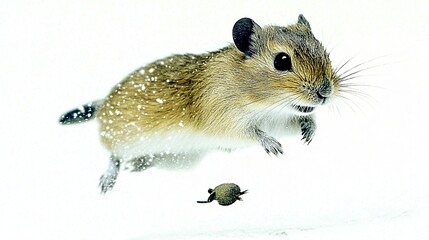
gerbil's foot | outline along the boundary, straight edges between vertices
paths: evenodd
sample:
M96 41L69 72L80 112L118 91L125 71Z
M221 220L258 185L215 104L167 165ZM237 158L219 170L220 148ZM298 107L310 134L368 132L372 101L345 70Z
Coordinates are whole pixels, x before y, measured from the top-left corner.
M117 177L120 169L120 165L121 161L120 159L113 155L112 155L110 159L109 165L107 170L105 172L100 178L99 182L99 186L101 189L101 193L104 194L108 191L111 190L116 182Z
M144 156L137 158L130 161L129 163L129 167L130 167L132 172L140 172L144 170L145 170L151 166L151 161Z
M267 137L261 141L261 145L263 146L265 150L268 154L271 153L278 157L279 154L283 154L283 151L282 146L275 138L271 137Z
M279 154L283 154L283 149L281 144L274 138L270 136L269 136L264 132L258 129L255 129L254 132L256 136L257 139L268 154L271 153L278 157Z
M305 143L310 144L310 143L313 139L315 133L316 127L316 125L314 119L310 116L307 116L299 118L299 122L301 130L302 135L302 139L300 140L304 140Z
M230 153L235 149L230 148L218 147L219 150L229 153Z

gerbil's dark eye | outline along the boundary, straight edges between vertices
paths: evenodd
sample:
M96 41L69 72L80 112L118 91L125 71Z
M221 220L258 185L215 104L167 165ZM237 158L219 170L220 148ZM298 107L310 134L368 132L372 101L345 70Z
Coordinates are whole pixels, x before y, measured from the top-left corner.
M291 58L287 53L283 52L276 54L274 61L274 66L277 70L282 71L289 71L292 69L292 65Z

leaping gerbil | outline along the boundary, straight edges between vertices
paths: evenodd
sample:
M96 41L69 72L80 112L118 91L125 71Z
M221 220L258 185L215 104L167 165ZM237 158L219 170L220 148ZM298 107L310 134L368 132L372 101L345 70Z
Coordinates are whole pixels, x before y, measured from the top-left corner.
M144 169L146 164L154 158L185 158L218 149L234 149L258 143L267 153L275 155L283 154L283 148L277 138L289 133L290 129L300 130L304 143L312 142L316 127L314 113L317 108L331 100L340 91L340 79L332 67L328 52L314 36L309 23L303 15L299 15L297 23L286 26L271 26L261 27L250 18L239 19L234 25L232 31L233 43L219 50L207 53L174 55L156 61L136 70L114 87L106 98L86 104L61 116L60 123L69 124L84 122L96 117L100 124L100 133L102 142L111 153L110 161L107 171L100 177L100 185L102 193L112 189L116 181L118 173L124 163L131 163L135 170Z

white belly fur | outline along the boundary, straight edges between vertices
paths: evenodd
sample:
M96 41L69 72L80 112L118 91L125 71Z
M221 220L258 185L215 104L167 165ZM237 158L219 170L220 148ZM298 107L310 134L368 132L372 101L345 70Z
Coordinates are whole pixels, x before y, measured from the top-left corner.
M190 130L184 130L159 133L157 133L143 137L131 140L121 145L114 149L114 153L119 156L125 161L127 161L143 155L159 154L161 153L165 154L178 153L184 154L203 153L211 150L223 148L226 149L234 149L246 147L255 143L249 140L249 141L210 136Z
M126 161L133 159L137 157L158 154L169 154L173 153L182 154L198 154L217 149L235 149L247 147L259 144L255 139L243 139L223 137L213 136L185 128L181 128L171 131L154 133L143 137L131 139L115 148L112 152ZM266 132L267 134L276 138L296 133L296 129L290 126L287 126L290 115L288 116L283 115L282 117L278 117L266 118L258 124L260 129Z

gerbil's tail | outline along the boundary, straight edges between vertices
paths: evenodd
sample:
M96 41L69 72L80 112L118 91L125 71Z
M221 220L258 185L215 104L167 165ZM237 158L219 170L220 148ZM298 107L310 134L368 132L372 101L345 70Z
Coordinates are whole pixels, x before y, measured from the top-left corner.
M80 106L62 115L59 120L60 124L67 125L85 122L95 118L96 114L96 112L102 103L103 101L101 100L97 100L99 101L94 101Z

